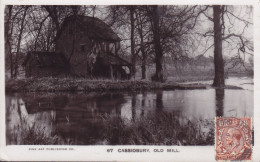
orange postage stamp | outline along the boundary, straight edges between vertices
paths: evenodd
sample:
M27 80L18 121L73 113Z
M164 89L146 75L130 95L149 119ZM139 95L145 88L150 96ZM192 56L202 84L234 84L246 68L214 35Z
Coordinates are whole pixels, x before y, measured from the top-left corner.
M252 150L251 122L251 118L225 117L216 117L215 143L216 153L216 160L251 160Z

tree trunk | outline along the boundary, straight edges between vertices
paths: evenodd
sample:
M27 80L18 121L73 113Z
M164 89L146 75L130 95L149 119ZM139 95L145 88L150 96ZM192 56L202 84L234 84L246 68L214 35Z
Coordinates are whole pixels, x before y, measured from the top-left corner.
M132 5L130 8L130 14L131 30L131 37L130 35L131 39L130 37L131 41L131 47L132 63L132 77L136 78L135 77L136 69L136 57L134 49L135 49L134 33L135 26L134 13L134 8Z
M140 22L139 20L137 23L140 24L138 28L139 36L140 34L140 42L142 57L142 63L141 67L142 71L142 79L146 79L146 55L144 47L144 40L143 31L143 27L141 23Z
M153 17L152 15L153 23L153 28L154 44L155 52L156 58L155 56L156 66L156 72L153 78L154 82L155 81L163 82L163 75L162 60L163 54L160 39L159 21L160 16L158 11L159 9L157 5L155 6L153 6Z
M142 63L142 79L146 79L146 56L147 55L143 54Z
M5 31L4 35L5 39L5 55L6 59L9 58L10 60L10 75L12 79L13 75L13 63L11 51L11 45L10 40L11 42L10 26L12 14L12 10L13 6L11 5L7 6L6 7L6 16L5 21L6 19L5 26ZM7 70L7 68L9 67L5 66L6 70ZM7 61L5 64L7 65ZM8 57L9 55L10 57L10 58Z
M141 67L142 75L142 79L146 79L146 56L144 44L143 26L143 19L140 13L139 15L138 12L136 17L137 23L137 29L139 34L140 40L140 49L142 56L142 63Z
M221 87L225 86L224 77L224 66L222 52L222 40L221 23L221 15L222 11L221 10L221 6L217 5L216 4L213 8L214 16L213 18L214 22L214 59L215 71L215 75L214 79L213 86L217 87Z
M15 77L17 77L18 73L18 59L20 51L20 46L22 38L24 26L24 23L26 15L28 8L27 6L24 11L23 16L21 22L20 32L18 37L18 41L16 54L15 63L15 70L14 68L15 72Z
M113 80L114 80L113 68L111 64L110 66L110 79Z

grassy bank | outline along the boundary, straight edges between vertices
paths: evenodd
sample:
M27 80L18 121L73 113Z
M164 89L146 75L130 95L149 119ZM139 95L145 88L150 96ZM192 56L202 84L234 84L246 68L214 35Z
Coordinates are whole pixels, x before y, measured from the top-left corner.
M102 115L102 119L98 122L100 126L100 136L96 136L94 140L88 144L95 145L214 145L214 121L206 120L191 121L185 118L180 120L179 116L173 112L172 113L166 112L158 112L154 113L148 114L140 118L132 119L125 119L118 116ZM38 122L31 125L25 121L14 131L11 131L8 136L9 141L6 143L13 145L13 144L17 145L80 145L79 141L75 138L62 137L58 135L55 127L47 132L45 127L41 126Z
M27 119L23 119L20 124L21 125L16 125L16 128L11 131L9 129L7 136L7 144L10 145L69 145L74 144L74 143L66 139L61 138L61 137L56 134L55 129L51 130L51 132L46 130L47 128L35 122L35 121L30 124L29 124Z
M163 90L186 89L205 89L206 87L205 85L199 84L182 85L177 83L173 81L170 81L163 83L154 82L142 80L134 81L129 80L123 81L124 80L119 81L107 80L90 80L82 78L75 78L77 79L71 78L29 78L25 79L18 79L14 80L14 79L6 81L6 91L9 92L64 92L83 91L87 92L92 91L127 91L146 90L165 89Z
M59 140L58 136L49 134L45 129L45 128L35 123L34 122L31 126L26 119L22 119L20 124L15 126L16 127L11 130L7 130L7 144L10 145L49 145L58 144Z
M167 112L158 112L158 113L145 116L146 117L136 119L127 124L128 123L119 117L117 118L108 116L104 118L104 138L109 144L130 145L214 145L214 121L204 120L205 121L200 120L195 122L191 122L190 120L181 120L184 122L181 122L176 114ZM202 127L208 129L208 132L202 132Z

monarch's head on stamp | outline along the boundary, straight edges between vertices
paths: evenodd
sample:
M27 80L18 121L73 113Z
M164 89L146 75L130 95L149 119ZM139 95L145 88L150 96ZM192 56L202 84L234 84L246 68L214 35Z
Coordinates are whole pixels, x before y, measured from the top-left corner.
M241 131L235 128L228 128L227 133L225 137L226 143L228 148L227 149L231 151L235 150L236 148L240 146L240 145L243 141L242 135Z

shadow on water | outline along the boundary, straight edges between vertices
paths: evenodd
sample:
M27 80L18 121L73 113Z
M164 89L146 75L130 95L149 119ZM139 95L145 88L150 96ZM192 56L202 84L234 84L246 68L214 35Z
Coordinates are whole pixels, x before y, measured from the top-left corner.
M10 94L6 94L6 130L7 144L39 144L48 145L52 144L71 145L118 145L134 145L214 145L214 116L225 116L230 114L235 114L249 116L253 116L253 91L238 90L210 89L208 90L188 90L140 92L126 93L102 93L76 94L38 94L32 93Z
M156 113L155 117L155 121L157 121L154 123L159 124L161 116L161 114L163 110L163 95L162 91L158 91L157 93L156 91L156 104L155 115Z
M137 95L136 92L133 92L132 97L132 120L135 121L136 115L136 99Z
M225 90L222 88L217 88L216 90L215 88L216 104L216 116L220 117L223 116L224 112L223 113L224 109L224 98Z

